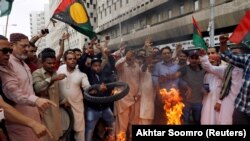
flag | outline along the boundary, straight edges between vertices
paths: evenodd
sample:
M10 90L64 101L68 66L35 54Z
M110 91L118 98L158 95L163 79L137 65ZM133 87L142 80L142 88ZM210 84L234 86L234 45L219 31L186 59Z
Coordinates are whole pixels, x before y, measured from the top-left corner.
M62 0L62 1L57 8L54 13L52 17L53 18L68 24L77 31L87 36L91 39L92 39L96 38L96 34L93 30L93 28L91 25L89 17L83 2L80 0Z
M192 44L197 48L205 48L203 49L207 50L207 47L205 42L203 38L202 39L202 35L197 23L195 19L193 18L195 17L192 17L193 23L193 31L194 29L193 34L193 40Z
M236 28L233 32L229 39L232 42L237 44L242 43L246 45L248 47L250 47L250 31L249 33L250 29L250 11L247 11L245 15L240 21Z
M0 17L5 16L10 14L12 8L12 4L14 0L0 0Z

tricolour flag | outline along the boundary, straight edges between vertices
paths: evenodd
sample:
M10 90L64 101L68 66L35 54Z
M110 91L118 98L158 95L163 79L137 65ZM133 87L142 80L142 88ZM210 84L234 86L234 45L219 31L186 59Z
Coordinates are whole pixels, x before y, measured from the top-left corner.
M197 48L205 48L203 49L207 50L207 46L202 36L202 34L195 19L193 18L195 17L192 17L193 23L193 31L194 29L193 34L193 40L192 44Z
M248 47L250 47L250 31L249 33L250 29L250 11L247 11L245 15L240 21L236 28L232 34L229 39L230 41L237 44L242 43L246 45Z
M0 0L0 17L5 16L10 14L12 7L13 1L15 0Z
M80 0L62 0L62 1L57 8L54 13L52 18L59 20L68 24L77 31L87 36L91 39L92 39L96 38L96 34L93 30L93 28L91 25L89 17L83 2Z

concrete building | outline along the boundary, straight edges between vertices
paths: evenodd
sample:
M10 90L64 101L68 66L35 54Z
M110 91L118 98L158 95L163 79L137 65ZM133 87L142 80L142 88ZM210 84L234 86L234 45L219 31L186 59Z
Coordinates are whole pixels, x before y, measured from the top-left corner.
M35 36L36 35L41 32L41 30L45 28L47 23L48 23L49 19L48 12L48 5L45 5L44 7L44 11L34 11L30 13L30 25L31 37ZM43 48L47 47L48 44L47 43L46 38L42 38L36 42L36 44L39 48L38 47L38 52L40 52Z
M110 44L111 48L117 48L121 41L128 41L128 45L132 47L140 47L144 44L144 39L149 36L152 37L154 46L179 42L192 39L193 30L192 19L193 15L198 23L204 37L209 37L208 29L210 18L210 0L135 0L98 0L98 24L97 31L101 36L110 35L111 39ZM232 32L243 16L246 10L250 8L250 0L215 0L214 9L215 36L223 32L228 33ZM191 42L184 43L192 46Z
M65 41L65 50L69 49L78 48L82 49L82 48L87 41L89 41L89 38L82 34L76 31L68 25L60 21L54 20L57 21L53 26L52 21L49 25L50 34L48 35L50 47L54 48L57 52L59 48L59 39L62 37L63 33L67 33L67 31L70 35L70 36L69 40ZM85 4L85 6L88 12L89 18L90 16L90 21L93 27L96 28L97 24L97 14L95 8L96 10L96 1L98 0L82 0ZM51 18L55 10L58 6L60 4L61 0L53 0L49 1L49 6L50 16Z

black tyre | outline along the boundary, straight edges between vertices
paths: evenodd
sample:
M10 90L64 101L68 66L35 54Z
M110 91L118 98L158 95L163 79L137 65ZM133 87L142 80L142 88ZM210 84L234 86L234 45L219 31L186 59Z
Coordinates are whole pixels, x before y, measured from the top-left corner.
M109 103L119 100L128 94L129 91L129 87L127 83L123 82L112 82L114 83L110 83L106 84L106 85L108 89L113 88L122 88L122 90L118 93L113 95L102 97L100 97L92 95L89 94L89 91L93 89L98 89L100 85L100 84L93 85L84 92L84 98L88 101L96 103Z
M74 122L74 118L73 113L70 107L66 107L60 106L61 115L62 119L63 133L63 134L60 138L60 139L64 139L66 141L72 141L74 140L73 136L74 138L73 134L74 130L73 131Z

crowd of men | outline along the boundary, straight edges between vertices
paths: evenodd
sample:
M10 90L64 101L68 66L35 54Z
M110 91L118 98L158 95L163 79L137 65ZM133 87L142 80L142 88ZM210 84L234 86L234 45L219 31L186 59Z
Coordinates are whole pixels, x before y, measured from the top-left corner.
M125 47L123 42L118 51L113 52L108 48L109 39L105 38L103 42L99 43L93 40L85 47L81 49L64 49L64 41L70 38L69 34L63 34L59 42L60 46L59 52L55 52L53 47L43 49L38 55L35 42L47 35L41 33L29 40L27 36L21 33L12 33L8 39L0 35L0 62L1 92L0 105L6 118L1 122L2 128L0 136L1 140L20 141L51 141L68 140L62 137L68 127L65 115L60 107L69 108L73 114L73 137L69 140L82 141L91 141L97 138L101 140L115 140L117 134L126 133L127 140L132 140L131 130L133 124L146 125L156 124L165 125L167 120L164 108L164 100L160 94L160 89L166 88L168 90L172 88L178 89L185 105L182 118L183 124L215 125L250 124L250 64L248 47L242 44L227 46L228 36L220 36L220 47L187 51L182 49L181 45L177 45L174 52L167 46L161 49L153 47L151 38L146 38L143 48L135 50ZM118 81L126 82L129 86L129 91L127 95L119 100L110 103L94 102L84 99L84 92L93 85L98 85L97 89L92 89L88 94L99 97L109 97L112 93L112 89L108 88L107 84Z

